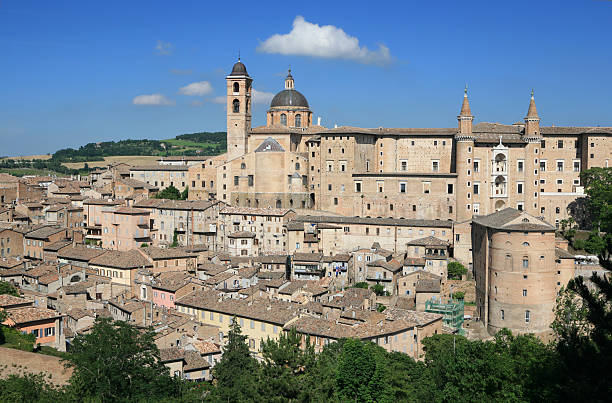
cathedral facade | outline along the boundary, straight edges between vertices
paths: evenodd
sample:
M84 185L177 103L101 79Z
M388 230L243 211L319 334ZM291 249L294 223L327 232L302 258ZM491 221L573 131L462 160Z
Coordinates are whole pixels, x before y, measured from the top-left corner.
M458 126L451 128L369 128L349 127L325 128L313 122L313 114L305 96L295 89L295 82L290 71L285 80L285 88L274 97L269 108L265 126L251 128L252 79L243 63L238 61L227 78L227 126L228 152L189 168L190 198L201 199L216 198L233 206L318 209L347 216L380 217L453 220L457 223L469 222L474 215L486 215L510 206L556 224L568 216L573 202L584 195L579 172L595 166L606 167L612 159L612 128L541 126L532 92L524 121L509 125L494 123L474 123L466 89L458 118Z

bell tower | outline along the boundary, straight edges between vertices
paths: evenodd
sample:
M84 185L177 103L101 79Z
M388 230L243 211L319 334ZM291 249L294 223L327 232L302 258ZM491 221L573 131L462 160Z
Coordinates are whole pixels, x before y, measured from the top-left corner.
M248 133L251 128L251 103L252 79L248 74L245 65L241 62L239 58L232 68L232 72L226 77L227 89L227 155L228 161L247 153Z

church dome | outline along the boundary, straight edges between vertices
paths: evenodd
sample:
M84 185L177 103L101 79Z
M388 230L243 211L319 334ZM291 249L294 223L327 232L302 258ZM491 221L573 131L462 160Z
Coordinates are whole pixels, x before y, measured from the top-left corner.
M271 107L303 107L308 108L309 106L308 102L303 94L298 91L294 89L286 89L281 91L275 95L271 102Z
M235 75L248 75L246 68L246 67L239 59L238 62L235 63L232 69L232 71L230 75L234 76Z

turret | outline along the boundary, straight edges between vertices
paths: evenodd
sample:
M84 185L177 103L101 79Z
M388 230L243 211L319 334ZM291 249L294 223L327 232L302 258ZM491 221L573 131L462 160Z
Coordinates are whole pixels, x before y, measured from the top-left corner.
M456 220L460 222L471 219L473 206L472 199L472 188L467 184L472 182L474 139L472 132L473 117L471 113L467 92L467 86L466 84L461 110L458 116L458 131L455 136L456 148L456 157L457 189L455 190L456 198Z

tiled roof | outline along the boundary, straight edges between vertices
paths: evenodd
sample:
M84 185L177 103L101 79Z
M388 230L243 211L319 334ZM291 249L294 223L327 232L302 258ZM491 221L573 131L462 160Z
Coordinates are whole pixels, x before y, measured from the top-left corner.
M226 207L221 210L219 214L249 215L275 216L283 216L294 210L289 209L275 208L267 208L245 207Z
M438 280L426 279L419 279L416 284L415 289L416 292L439 293L440 291L440 281Z
M6 294L0 294L0 308L4 308L8 306L20 305L25 304L31 304L33 301L30 299L23 298L10 295Z
M43 240L48 238L48 237L63 231L66 229L56 226L44 226L46 227L39 228L29 232L25 236L26 238Z
M146 182L141 181L131 178L121 178L116 181L136 189L157 190L158 190L158 187L151 185Z
M285 150L274 138L270 137L268 137L256 148L254 152L256 153L265 152L284 152Z
M283 326L292 319L297 316L300 305L288 302L278 300L258 299L251 301L246 301L234 299L228 299L220 301L216 293L201 291L196 291L176 301L176 304L209 310L222 313L231 316L235 316L247 318Z
M575 256L567 251L563 249L556 247L555 248L555 254L556 258L563 259L575 259Z
M101 255L107 251L101 249L91 248L84 245L76 245L71 247L66 247L62 249L58 253L58 258L62 259L80 261L87 262L96 257Z
M193 281L197 280L186 272L172 272L170 273L163 273L159 277L155 279L151 286L152 288L175 292L179 289Z
M340 126L340 127L329 129L321 133L322 136L344 134L367 134L384 136L385 135L403 136L410 135L414 136L431 135L449 136L456 134L457 130L456 128L382 128L384 127L376 128L363 128L348 126Z
M538 218L532 216L523 211L521 211L511 208L506 208L506 209L484 216L474 216L473 221L484 226L501 230L516 231L555 231L555 227Z
M154 260L163 259L171 259L182 258L197 257L194 253L187 251L184 247L171 248L146 247L138 249L141 251L152 259Z
M431 236L426 237L412 240L407 243L407 245L416 246L447 246L449 245L448 241L442 240L436 237L432 236Z
M11 320L17 324L23 324L31 322L61 317L62 315L56 311L49 309L44 308L28 307L21 308L14 308L6 310L7 315Z
M138 250L131 250L129 251L107 251L103 254L96 257L90 260L90 265L127 269L146 267L152 267L152 264L143 256L142 256Z
M19 266L23 266L24 262L13 257L9 257L11 258L4 258L0 259L0 269L11 269Z
M200 355L200 353L193 351L189 351L184 351L186 364L183 368L184 372L190 371L206 369L210 367L210 365L208 361Z
M66 312L67 316L68 316L76 320L78 320L87 316L94 317L95 315L94 313L88 310L84 309L77 308L74 308L70 309Z
M61 249L64 248L69 245L72 244L72 240L62 240L50 244L44 247L43 249L44 251L57 252Z
M157 164L159 165L136 166L132 166L129 170L130 172L135 171L188 171L189 166L185 165L171 165Z
M395 259L390 259L392 260L387 261L384 259L379 259L372 262L367 263L367 266L376 267L381 267L392 272L395 272L400 270L403 266L402 262L399 261Z
M406 266L424 266L425 264L425 259L420 257L405 257L403 265Z
M257 262L263 264L285 264L287 260L287 255L261 255L254 258L254 262Z
M320 262L324 254L320 253L294 253L293 257L293 261L296 262Z
M249 278L253 277L257 273L259 269L255 267L245 267L239 270L238 271L238 275L243 278Z
M248 231L241 231L233 233L232 233L228 235L228 238L255 238L256 235L252 232Z
M104 199L93 199L89 198L91 199L85 199L83 202L84 205L96 205L113 206L118 205L121 203L117 201L111 201Z
M117 207L114 211L114 213L118 214L137 215L147 215L151 213L148 210L140 209L132 207L127 207L123 206L121 207Z
M212 201L196 200L170 200L162 199L160 203L155 206L159 209L178 210L186 210L203 211L205 210L222 202L216 200Z
M198 340L191 343L192 346L201 354L208 354L221 353L221 349L220 346L214 343L207 341L202 341Z
M184 360L184 350L177 347L172 347L168 348L164 348L160 349L160 360L162 363L165 362L180 361Z
M371 225L403 226L424 227L433 227L452 228L452 221L438 220L429 220L394 218L378 218L356 217L334 216L297 216L292 219L297 222L318 223L356 224Z

